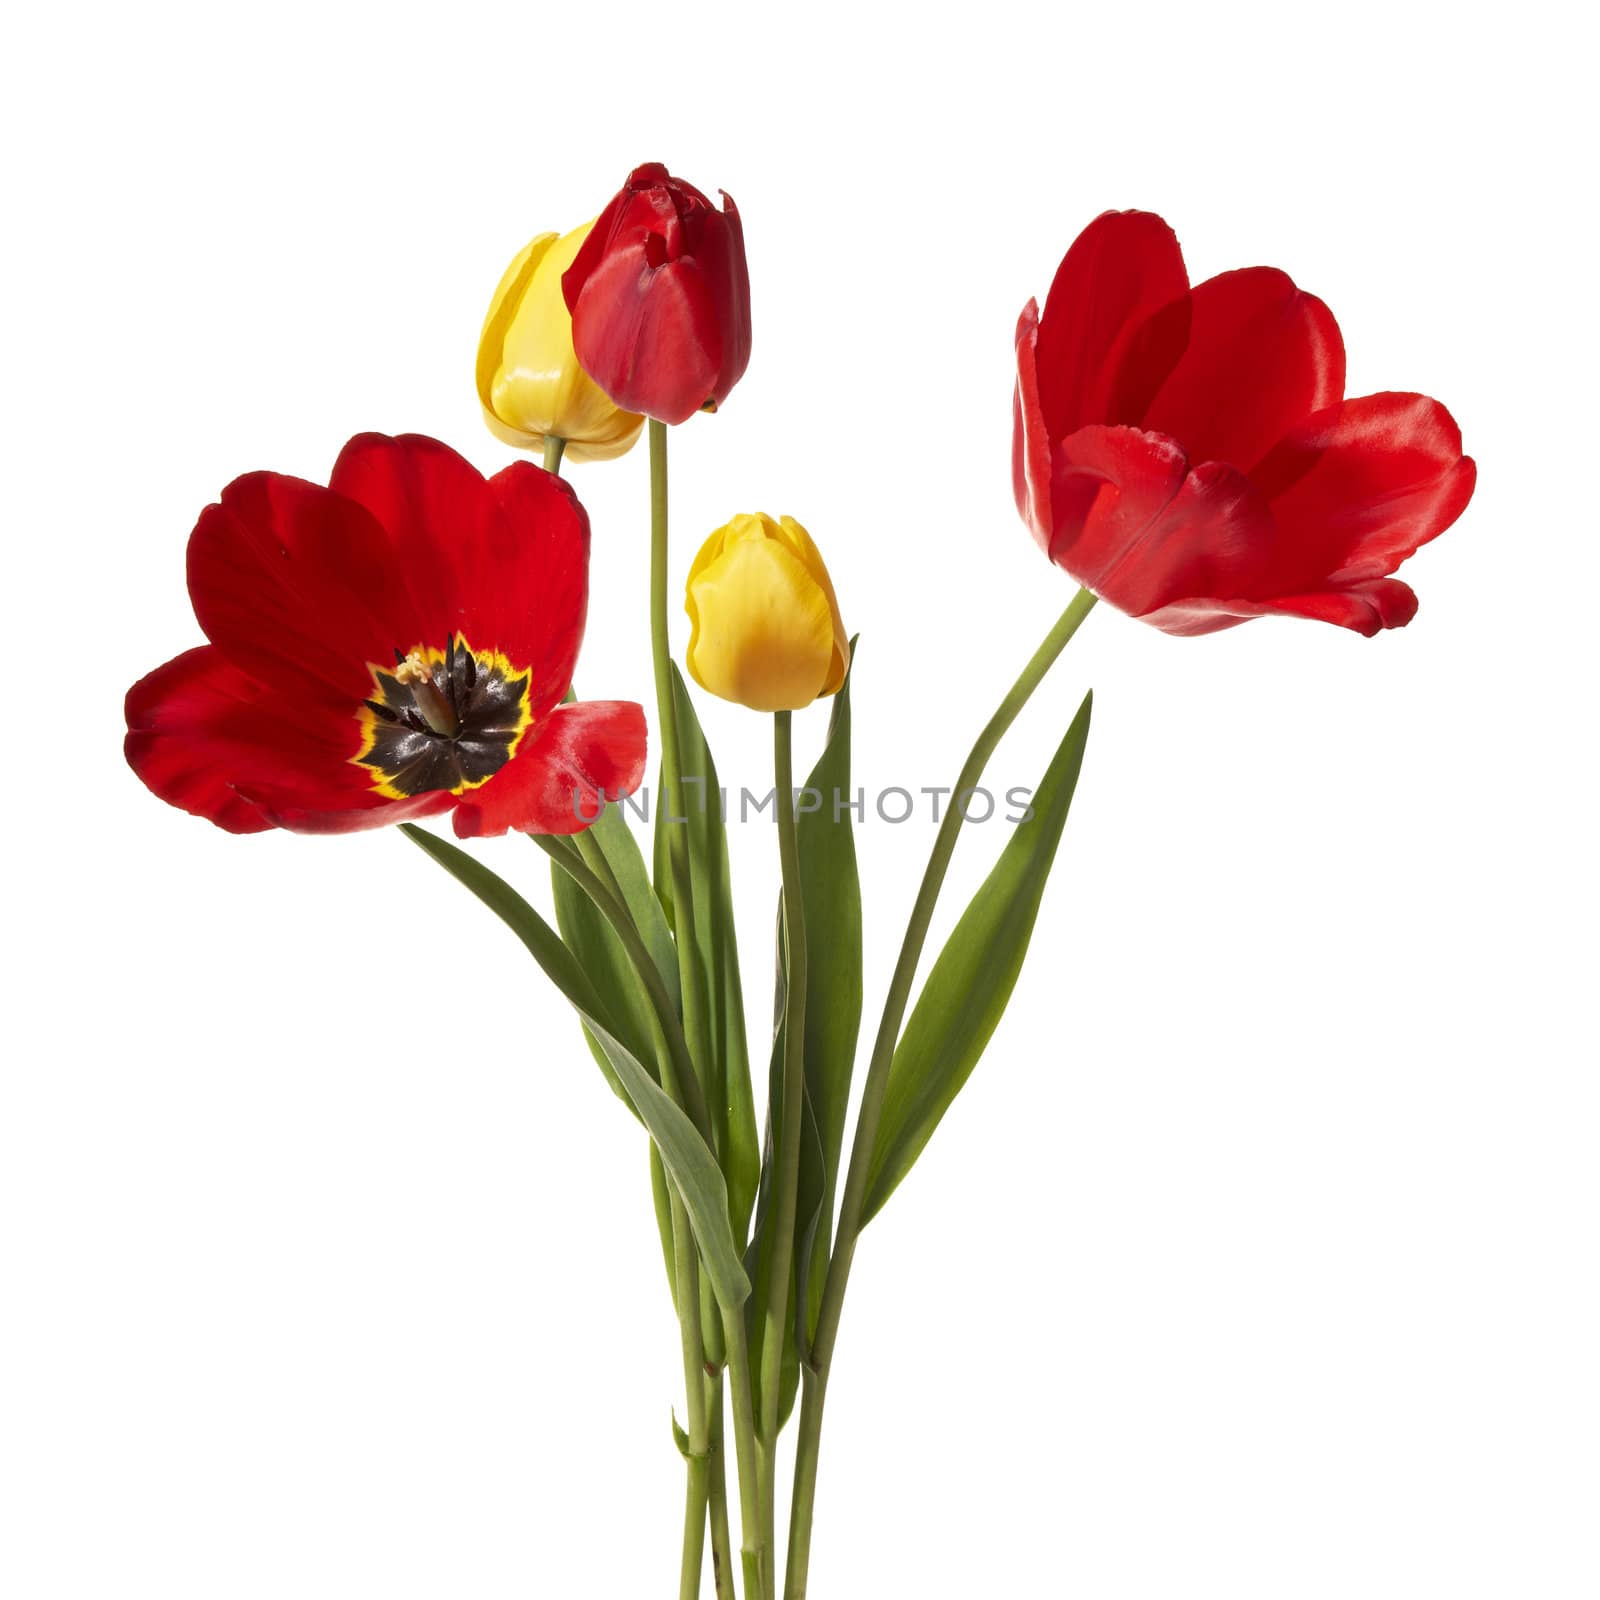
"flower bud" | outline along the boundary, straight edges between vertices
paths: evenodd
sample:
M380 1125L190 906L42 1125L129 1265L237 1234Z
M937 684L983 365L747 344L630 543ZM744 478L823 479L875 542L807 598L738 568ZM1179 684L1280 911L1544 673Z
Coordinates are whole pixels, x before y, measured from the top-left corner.
M511 263L494 294L481 334L477 362L477 388L489 427L498 437L523 448L540 448L548 435L566 441L566 455L575 460L612 458L626 452L638 437L644 418L618 408L580 365L574 350L571 318L561 289L562 277L579 251L593 224L586 224L561 237L551 233L538 235Z
M687 582L686 609L693 625L686 663L696 682L713 694L760 711L796 710L842 687L849 662L849 644L829 574L807 530L790 516L777 520L761 513L739 515L708 538L693 562Z
M563 288L573 318L575 345L585 369L616 402L667 424L682 423L700 409L716 410L746 370L751 350L750 291L742 226L736 206L725 193L720 210L697 188L673 176L657 162L635 168L624 187L605 207L565 276Z

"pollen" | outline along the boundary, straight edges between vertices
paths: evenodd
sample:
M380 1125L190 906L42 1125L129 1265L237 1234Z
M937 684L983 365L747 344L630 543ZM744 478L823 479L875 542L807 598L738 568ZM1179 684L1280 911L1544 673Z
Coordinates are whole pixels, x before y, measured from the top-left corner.
M397 667L393 675L397 682L407 686L432 681L432 670L420 650L412 650Z

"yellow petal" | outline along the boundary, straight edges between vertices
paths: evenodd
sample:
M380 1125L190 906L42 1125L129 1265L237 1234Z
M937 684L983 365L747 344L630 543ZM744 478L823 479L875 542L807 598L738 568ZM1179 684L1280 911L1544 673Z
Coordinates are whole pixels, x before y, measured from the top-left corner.
M711 693L760 711L798 710L815 700L829 677L834 651L834 628L829 598L785 540L766 537L757 517L737 519L707 543L720 542L720 551L708 557L704 548L691 571L686 601L693 628L687 659L692 677Z
M830 608L834 640L830 669L822 693L826 695L836 693L843 684L849 666L849 637L845 629L830 575L814 542L806 529L795 518L783 516L779 525L781 532L826 596Z
M492 401L494 382L501 363L506 334L540 261L559 236L552 232L536 236L511 262L494 291L480 336L476 372L479 399L486 413L494 416Z
M586 224L563 236L540 235L514 260L497 289L481 337L477 373L480 400L494 432L516 444L536 445L552 434L567 440L571 459L603 459L622 454L637 440L644 418L618 409L581 368L573 348L570 317L561 291L561 278L574 259L592 224Z

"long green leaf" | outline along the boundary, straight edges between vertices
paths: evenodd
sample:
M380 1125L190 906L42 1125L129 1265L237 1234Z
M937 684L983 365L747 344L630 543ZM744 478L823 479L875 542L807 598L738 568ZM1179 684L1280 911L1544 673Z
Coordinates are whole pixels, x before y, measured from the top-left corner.
M667 1174L681 1196L707 1272L720 1304L732 1313L750 1293L728 1218L727 1190L715 1157L686 1115L670 1100L648 1071L608 1027L599 998L559 936L519 894L473 856L416 826L404 823L401 830L491 908L510 926L581 1016L603 1051L613 1078L653 1139Z
M862 1008L862 911L851 805L851 693L860 637L851 642L851 667L833 702L826 745L805 786L822 797L818 809L802 812L797 829L805 923L808 930L808 969L804 1051L807 1103L816 1138L806 1142L797 1207L796 1305L806 1305L805 1342L808 1347L828 1263L837 1180Z
M748 1225L759 1179L760 1151L755 1116L721 792L716 766L680 672L674 664L673 675L681 773L685 781L679 822L670 821L663 788L658 789L654 857L656 892L670 918L675 937L691 936L696 940L704 982L704 1008L710 1031L710 1061L699 1062L716 1145L727 1178L733 1226L741 1238ZM687 843L693 910L688 929L673 904L666 852L673 834L682 834Z
M612 1031L640 1060L650 1062L653 1017L650 999L617 935L586 893L557 862L550 863L557 923L564 941L588 975L614 1023ZM623 816L620 804L609 804L589 830L589 837L598 845L668 989L676 1001L679 973L669 931L661 906L652 893L640 849ZM609 1065L596 1039L585 1029L586 1040L597 1060L609 1071Z
M615 1033L624 1026L611 1016L583 965L557 933L521 895L475 857L412 823L400 824L400 831L473 893L514 932L558 989L583 1017L597 1016ZM633 1110L632 1101L606 1055L596 1047L596 1060L611 1089Z
M720 1306L729 1314L738 1314L751 1289L730 1227L727 1190L717 1159L691 1122L625 1047L592 1017L586 1019L626 1089L660 1153L667 1175L679 1192L701 1255L702 1264Z
M779 1407L780 1427L795 1400L801 1352L808 1348L828 1262L835 1190L861 1009L861 905L850 808L850 677L835 698L825 747L807 782L797 829L808 951L803 1124L790 1295L794 1314L786 1328ZM781 1147L786 967L782 898L780 893L775 982L775 1038L770 1062L764 1164L747 1267L755 1284L748 1327L752 1366L759 1375L771 1254L774 1152Z
M998 862L961 917L929 975L893 1058L870 1170L863 1222L877 1213L912 1166L980 1058L1001 1017L1019 975L1074 792L1090 727L1092 695L1086 696L1034 796L1032 819L1017 825Z

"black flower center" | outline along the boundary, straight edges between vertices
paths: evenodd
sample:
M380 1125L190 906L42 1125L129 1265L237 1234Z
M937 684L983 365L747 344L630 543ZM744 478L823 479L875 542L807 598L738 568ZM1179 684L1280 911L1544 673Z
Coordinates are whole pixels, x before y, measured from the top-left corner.
M474 652L461 637L452 635L443 649L419 647L404 655L397 648L394 668L371 667L375 693L356 712L362 729L362 745L352 761L373 771L375 788L385 795L399 799L441 789L456 794L485 783L510 760L531 720L529 697L531 674L519 670L497 652Z

